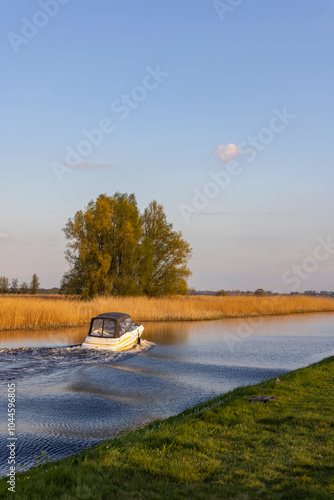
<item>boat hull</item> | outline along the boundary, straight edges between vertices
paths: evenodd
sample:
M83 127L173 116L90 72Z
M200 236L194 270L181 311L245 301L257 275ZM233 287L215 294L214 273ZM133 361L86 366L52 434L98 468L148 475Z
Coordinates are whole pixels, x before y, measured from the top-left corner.
M141 335L144 329L145 328L141 325L136 328L136 329L131 331L124 334L119 338L105 338L101 337L87 336L84 343L81 346L82 349L95 349L102 350L121 351L129 349L133 347L139 343Z

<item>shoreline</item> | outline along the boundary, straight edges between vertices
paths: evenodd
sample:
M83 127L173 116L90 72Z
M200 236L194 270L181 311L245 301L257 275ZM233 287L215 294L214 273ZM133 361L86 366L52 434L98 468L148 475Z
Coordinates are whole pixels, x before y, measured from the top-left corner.
M330 461L333 454L330 443L333 438L333 405L331 384L334 374L334 355L309 366L292 371L282 376L251 386L240 387L164 420L158 420L117 437L102 441L97 445L72 456L52 462L46 462L16 475L16 491L22 499L60 498L66 494L77 498L86 491L86 498L198 498L207 497L234 498L238 495L245 495L249 498L301 498L320 499L329 498L334 490ZM249 403L248 399L260 395L277 397L267 403ZM0 497L11 498L5 477L0 480Z
M219 297L211 296L177 296L156 298L140 297L113 297L107 298L99 297L90 301L81 301L63 297L53 299L36 297L4 297L0 297L0 306L1 310L0 331L29 331L36 330L54 331L66 328L84 327L88 328L91 318L107 311L120 311L127 312L135 322L163 322L206 321L229 319L237 319L257 317L286 316L294 314L304 314L334 312L334 298L326 298L299 296L252 297L238 296Z
M306 310L304 311L293 311L286 313L272 313L241 315L233 315L217 317L189 319L185 318L165 319L164 318L158 319L154 319L140 320L146 323L178 323L176 322L185 323L187 322L194 323L210 321L211 322L232 319L265 318L291 316L295 315L322 314L333 314L334 310L316 310L318 311L310 310ZM38 328L18 328L14 330L8 329L0 329L0 332L10 332L14 333L25 332L36 332L43 331L50 332L54 331L56 332L65 329L73 329L81 327L89 328L90 323L84 323L67 325L47 326L42 326Z

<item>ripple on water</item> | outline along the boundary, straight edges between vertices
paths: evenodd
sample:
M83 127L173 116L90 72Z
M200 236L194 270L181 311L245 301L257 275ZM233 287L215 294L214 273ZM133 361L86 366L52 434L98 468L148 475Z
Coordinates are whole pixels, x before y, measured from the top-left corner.
M145 352L154 346L154 344L142 339L141 344L127 351L117 352L88 349L83 349L79 346L63 347L32 347L10 348L0 349L0 380L6 379L8 381L42 373L46 373L55 369L59 370L63 368L77 367L79 365L90 363L114 363L135 355Z

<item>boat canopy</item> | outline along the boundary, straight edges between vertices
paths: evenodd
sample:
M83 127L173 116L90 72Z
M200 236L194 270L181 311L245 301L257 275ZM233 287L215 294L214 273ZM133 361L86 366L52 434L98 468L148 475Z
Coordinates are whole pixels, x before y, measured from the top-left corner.
M130 315L125 313L115 312L108 313L103 313L98 316L91 319L91 323L89 332L89 336L99 337L114 338L118 338L122 335L128 331L132 324Z

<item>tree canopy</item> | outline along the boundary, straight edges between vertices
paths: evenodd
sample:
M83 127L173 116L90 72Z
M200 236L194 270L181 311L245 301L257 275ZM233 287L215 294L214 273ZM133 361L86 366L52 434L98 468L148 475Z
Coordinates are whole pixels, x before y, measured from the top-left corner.
M30 285L29 289L29 293L32 294L37 294L38 290L40 286L39 280L36 274L33 274Z
M9 292L9 281L7 277L3 276L1 277L0 278L0 293L4 293L4 294Z
M22 282L21 286L20 284L20 289L19 289L21 294L27 294L29 290L29 287L27 283L26 282Z
M112 196L100 195L96 201L91 200L84 211L78 211L67 223L63 230L67 241L66 258L71 268L63 277L61 287L62 292L82 295L88 297L113 294L124 295L134 295L145 294L152 296L171 294L183 294L187 292L187 279L191 273L188 267L191 251L189 244L182 238L182 234L173 230L173 225L168 222L162 205L153 200L141 215L134 195L116 193Z

